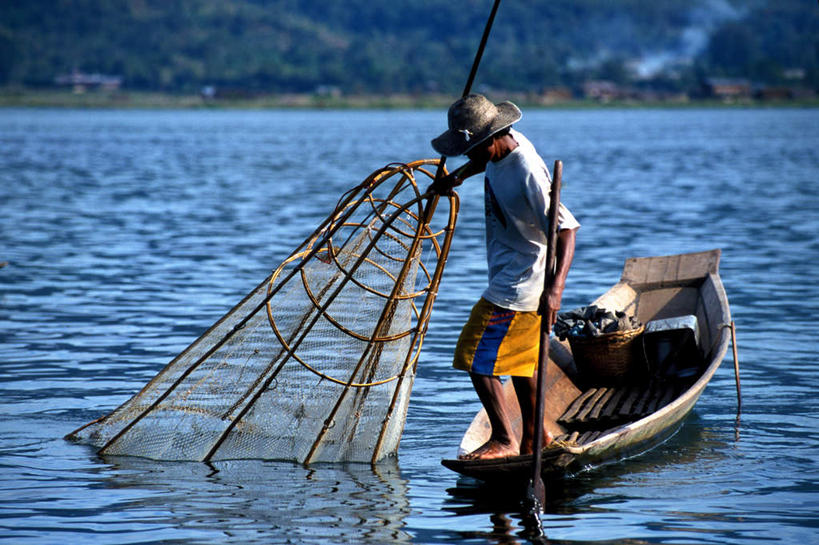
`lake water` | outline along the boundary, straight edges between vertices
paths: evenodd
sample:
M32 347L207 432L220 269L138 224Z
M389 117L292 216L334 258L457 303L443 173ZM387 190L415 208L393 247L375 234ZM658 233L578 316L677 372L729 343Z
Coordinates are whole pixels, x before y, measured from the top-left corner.
M213 464L156 462L137 458L102 459L89 447L65 442L63 435L118 406L270 272L330 212L341 193L387 163L435 156L427 142L444 128L445 112L382 111L110 111L0 110L0 262L9 262L0 271L0 544L273 543L527 543L517 498L490 492L440 466L439 459L454 456L461 435L479 406L466 376L449 368L454 339L485 282L482 224L482 182L470 179L460 190L463 206L452 251L422 354L399 456L380 465L319 465L308 468L288 463L249 460ZM548 162L564 160L563 199L583 224L563 308L584 305L618 280L624 258L723 248L721 272L737 326L744 406L739 418L730 353L678 434L648 454L550 484L543 527L552 543L814 543L819 541L819 375L816 352L819 345L819 109L526 111L520 125Z

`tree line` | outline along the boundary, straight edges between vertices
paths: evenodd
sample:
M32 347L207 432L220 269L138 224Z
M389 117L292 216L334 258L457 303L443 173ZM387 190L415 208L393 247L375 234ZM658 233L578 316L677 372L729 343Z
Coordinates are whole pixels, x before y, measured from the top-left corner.
M251 93L310 93L321 87L345 93L458 93L469 67L491 5L491 0L320 0L12 0L0 2L0 86L53 87L57 75L74 71L118 75L127 89L172 92L197 92L205 86ZM501 6L478 78L483 86L507 91L536 92L555 86L574 88L593 78L680 90L710 76L742 78L771 85L794 83L819 90L819 5L803 0L506 0Z

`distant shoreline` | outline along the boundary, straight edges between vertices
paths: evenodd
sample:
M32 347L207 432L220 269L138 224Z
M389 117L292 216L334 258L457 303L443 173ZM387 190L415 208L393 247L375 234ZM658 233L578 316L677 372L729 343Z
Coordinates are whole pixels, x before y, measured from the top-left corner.
M358 95L324 96L312 94L270 94L253 96L209 98L194 94L181 94L117 91L91 91L80 93L62 90L34 90L0 89L0 108L126 109L211 109L215 110L268 109L446 109L454 98L447 95ZM731 101L724 101L713 99L699 100L677 99L596 101L581 99L548 101L540 97L521 94L507 96L498 94L497 99L509 98L525 108L576 109L615 108L744 108L819 107L819 98L784 100L763 100L744 98Z

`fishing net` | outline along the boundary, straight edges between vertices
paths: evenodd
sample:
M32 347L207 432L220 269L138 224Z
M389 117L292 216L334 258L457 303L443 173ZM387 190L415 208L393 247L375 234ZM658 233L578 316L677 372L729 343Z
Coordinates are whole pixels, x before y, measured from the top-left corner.
M252 458L290 460L306 463L321 461L377 461L398 448L422 342L451 241L459 202L454 194L441 201L448 203L448 213L434 213L440 199L432 193L425 194L418 188L434 179L435 160L388 165L343 195L334 211L274 272L161 371L140 392L110 414L71 433L68 438L94 445L105 455L131 455L168 460L211 460Z

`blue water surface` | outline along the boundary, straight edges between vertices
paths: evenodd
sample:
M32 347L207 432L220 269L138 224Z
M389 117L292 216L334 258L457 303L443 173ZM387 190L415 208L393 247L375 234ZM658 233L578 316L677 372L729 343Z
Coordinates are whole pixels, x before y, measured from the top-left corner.
M490 491L441 467L439 459L453 457L462 434L479 406L466 376L449 368L455 337L485 282L482 183L471 179L460 188L462 208L455 240L422 354L399 456L373 468L368 465L302 465L252 460L202 464L99 457L91 448L64 441L63 435L119 406L271 271L328 214L344 191L387 163L434 157L428 141L446 127L444 111L93 111L0 109L0 263L0 383L0 544L275 543L527 543L526 524L517 497ZM817 344L819 337L819 109L751 109L608 110L526 111L518 127L534 142L548 163L564 161L563 199L583 224L563 307L583 306L617 281L625 258L722 248L721 272L737 326L743 402L739 417L730 355L677 435L648 454L551 483L542 527L551 543L811 543L819 539L819 452Z

